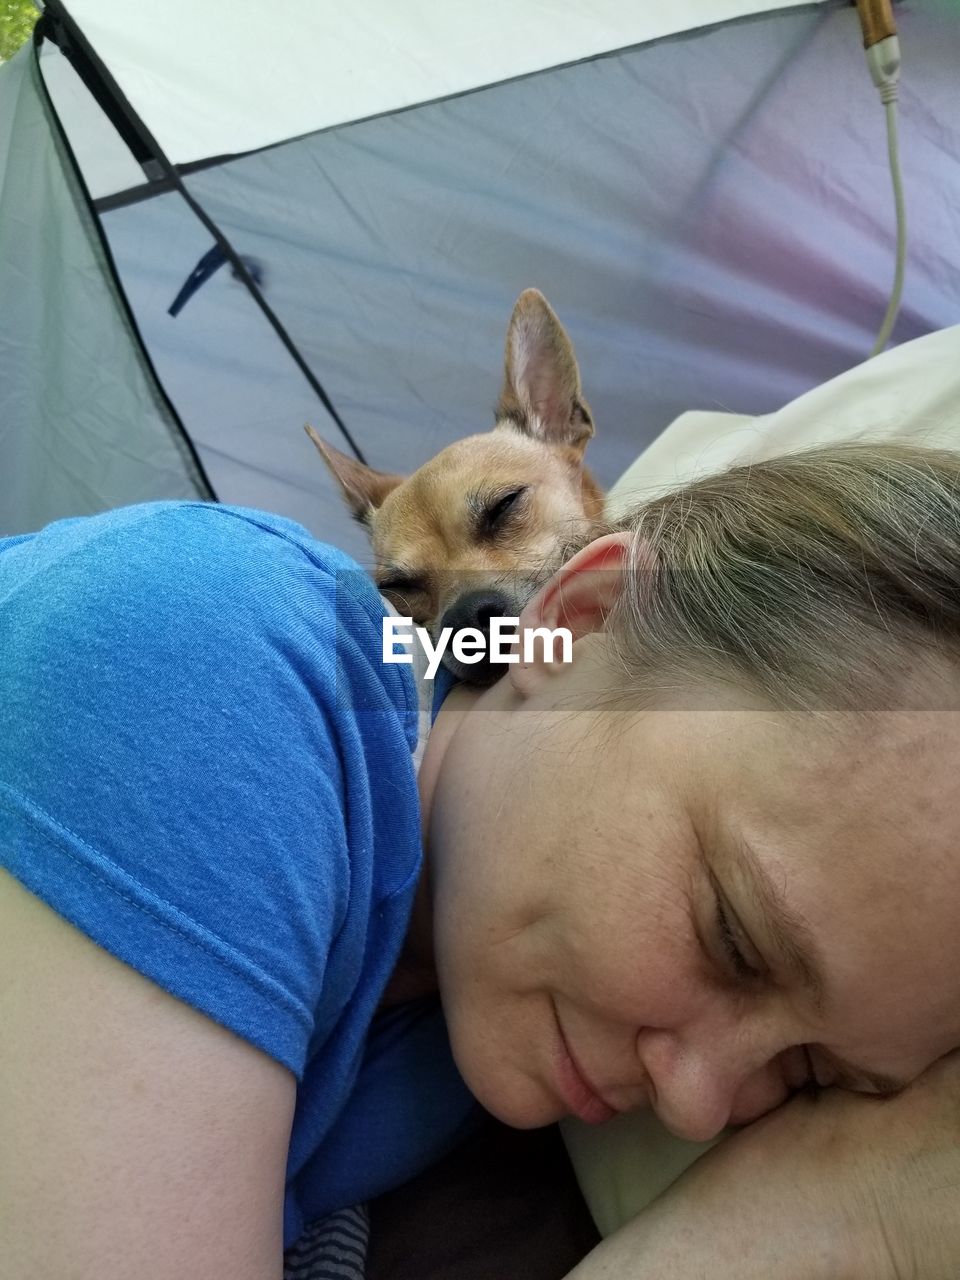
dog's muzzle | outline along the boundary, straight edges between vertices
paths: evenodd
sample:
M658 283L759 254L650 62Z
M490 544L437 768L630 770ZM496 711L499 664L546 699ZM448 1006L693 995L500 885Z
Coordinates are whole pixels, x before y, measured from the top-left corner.
M469 663L458 658L453 649L453 636L445 651L442 663L458 678L465 683L486 687L496 682L508 669L508 663L492 660L490 650L491 625L494 618L518 618L523 606L514 596L496 587L470 590L458 598L444 613L439 620L438 629L451 628L454 636L468 628L479 632L485 640L485 649L480 659Z

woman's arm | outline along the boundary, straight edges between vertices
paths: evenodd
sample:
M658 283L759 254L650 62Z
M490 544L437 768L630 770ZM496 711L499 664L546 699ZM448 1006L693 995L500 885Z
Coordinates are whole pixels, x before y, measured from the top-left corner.
M960 1273L960 1053L935 1064L914 1086L896 1098L879 1099L829 1091L816 1098L801 1096L712 1149L643 1213L605 1241L571 1273L569 1280L866 1280L954 1280Z
M131 1275L170 1280L202 1275L207 1280L279 1280L282 1269L282 1208L286 1159L295 1095L294 1077L269 1057L175 999L102 950L0 871L0 1250L6 1275L128 1280Z

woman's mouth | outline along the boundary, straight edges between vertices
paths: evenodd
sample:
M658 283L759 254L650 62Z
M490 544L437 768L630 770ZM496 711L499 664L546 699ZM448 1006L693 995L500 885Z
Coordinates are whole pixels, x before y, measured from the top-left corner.
M571 1114L588 1124L600 1124L612 1118L618 1112L605 1102L585 1076L576 1061L564 1034L555 1007L554 1012L558 1035L557 1047L554 1056L557 1090L562 1100Z

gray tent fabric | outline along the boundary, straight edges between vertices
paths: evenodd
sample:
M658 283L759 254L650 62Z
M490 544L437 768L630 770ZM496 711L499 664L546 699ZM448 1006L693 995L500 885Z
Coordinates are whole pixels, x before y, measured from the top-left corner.
M587 458L602 483L610 484L677 415L691 408L767 413L866 358L882 317L893 272L893 214L882 110L866 71L854 11L840 0L723 23L299 137L246 155L211 159L182 173L183 186L244 260L255 265L263 294L370 462L383 470L409 472L449 442L492 425L507 319L518 292L532 284L547 295L573 338L598 431ZM209 277L173 316L169 306L214 240L177 190L146 183L129 197L101 202L99 214L124 290L151 359L220 499L278 510L365 560L368 550L302 428L307 420L341 449L349 447L260 309L227 264ZM933 0L898 7L904 58L900 129L910 234L905 293L895 343L960 320L960 260L956 251L960 140L956 68L960 62L960 13ZM10 415L7 375L0 366L0 407L18 439L36 432L28 398ZM153 483L156 496L169 496L165 478L136 484L108 501L132 501ZM66 475L57 503L67 515L84 496ZM48 275L36 269L31 287L51 298L60 288ZM111 360L118 384L128 381L121 364ZM24 504L18 519L38 523Z
M166 389L193 438L218 496L225 502L276 511L309 527L314 534L361 558L368 552L365 536L348 515L322 461L302 428L309 421L343 450L347 447L319 400L244 287L225 265L194 293L175 317L168 310L195 265L211 247L209 235L177 193L167 194L103 214L103 224L139 326ZM262 254L264 289L276 304L279 247ZM361 341L356 357L366 358ZM242 241L245 256L251 247Z
M112 280L88 208L42 102L32 50L24 48L0 74L0 534L23 532L60 517L90 513L128 502L206 496L208 492L180 432L149 375Z

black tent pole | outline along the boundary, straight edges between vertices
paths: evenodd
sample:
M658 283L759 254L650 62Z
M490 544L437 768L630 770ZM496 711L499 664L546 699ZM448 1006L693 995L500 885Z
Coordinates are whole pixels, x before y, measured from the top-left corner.
M176 190L209 233L232 268L234 274L244 285L336 425L356 458L365 463L366 459L326 392L281 321L267 301L247 265L218 226L187 189L177 168L172 164L60 0L46 0L42 19L43 35L59 46L143 169L149 182L162 181L166 187Z

